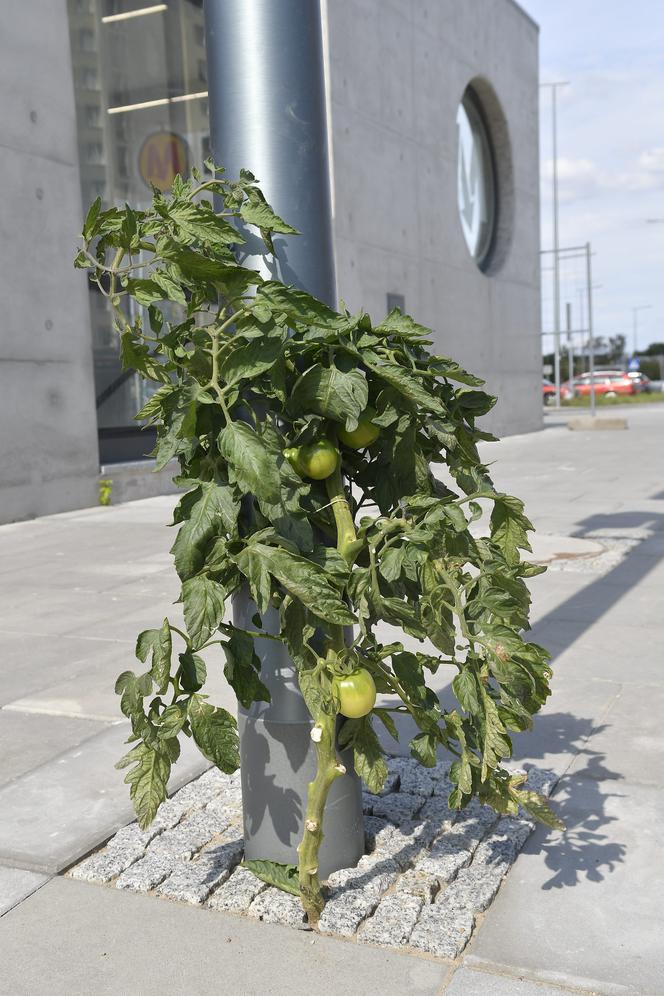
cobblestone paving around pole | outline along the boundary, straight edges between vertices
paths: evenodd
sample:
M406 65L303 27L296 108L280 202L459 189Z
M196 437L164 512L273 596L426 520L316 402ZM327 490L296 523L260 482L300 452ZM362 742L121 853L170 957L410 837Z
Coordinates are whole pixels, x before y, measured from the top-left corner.
M335 872L326 883L327 903L319 924L320 932L401 950L415 949L442 958L457 958L471 938L477 915L487 909L535 824L524 816L502 817L475 800L462 812L451 811L446 804L450 788L447 763L425 770L411 758L389 758L390 775L380 796L364 793L366 852L356 867ZM135 823L121 829L103 848L70 870L71 878L138 892L307 930L299 899L265 884L241 865L243 853L240 773L228 776L213 768L175 794L160 810L155 822L144 832ZM558 776L532 766L528 771L528 786L548 796Z

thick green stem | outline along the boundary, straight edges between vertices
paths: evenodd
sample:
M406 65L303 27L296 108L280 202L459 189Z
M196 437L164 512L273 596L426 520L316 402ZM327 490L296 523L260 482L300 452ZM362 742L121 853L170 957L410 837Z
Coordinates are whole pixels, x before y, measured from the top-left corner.
M338 465L336 469L326 480L326 487L335 520L337 535L337 549L350 566L353 563L362 545L357 539L354 522L344 490L340 467Z
M336 756L336 716L321 712L315 717L315 723L311 735L315 744L317 759L316 777L308 784L307 804L303 837L298 849L299 857L299 883L302 903L310 925L316 925L324 906L319 874L319 850L323 837L323 823L325 806L330 789L335 779L345 773L345 769Z

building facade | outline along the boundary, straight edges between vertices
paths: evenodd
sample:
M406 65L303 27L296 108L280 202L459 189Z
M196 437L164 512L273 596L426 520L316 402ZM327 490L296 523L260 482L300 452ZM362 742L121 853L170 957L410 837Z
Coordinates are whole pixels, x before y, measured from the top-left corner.
M99 195L104 202L148 206L152 184L167 190L175 174L200 164L209 153L206 60L202 0L31 0L30 5L9 0L0 45L0 92L5 130L0 149L9 194L1 221L3 264L0 274L6 316L0 335L0 522L96 504L100 469L119 483L113 498L144 495L168 487L167 477L153 478L145 455L153 444L132 417L145 400L145 386L122 370L105 300L71 264L84 210ZM510 0L322 0L338 296L354 311L362 307L378 318L396 303L434 330L437 351L451 355L484 378L499 401L486 426L500 433L529 431L541 427L539 307L538 27Z

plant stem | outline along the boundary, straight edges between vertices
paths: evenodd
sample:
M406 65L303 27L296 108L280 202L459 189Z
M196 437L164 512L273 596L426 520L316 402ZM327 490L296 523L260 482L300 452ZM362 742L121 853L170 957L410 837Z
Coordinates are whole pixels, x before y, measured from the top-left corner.
M321 711L314 717L315 723L312 732L318 739L315 743L317 762L316 776L308 785L307 802L303 838L298 848L299 860L299 883L302 904L310 925L315 926L324 907L324 900L321 889L318 862L319 849L323 838L323 822L325 806L330 789L335 779L345 773L345 769L336 757L336 716Z

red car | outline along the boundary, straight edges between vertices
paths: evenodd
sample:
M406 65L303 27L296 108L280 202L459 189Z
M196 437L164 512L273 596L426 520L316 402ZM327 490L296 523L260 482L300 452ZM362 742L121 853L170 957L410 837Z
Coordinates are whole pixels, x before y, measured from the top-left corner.
M596 395L611 398L621 395L633 394L637 392L637 388L632 378L626 372L596 371L592 378ZM590 374L584 374L574 379L573 383L574 395L581 397L590 395L591 387L591 379ZM568 400L573 396L569 381L561 386L561 399Z
M549 380L543 377L543 402L545 405L553 403L555 400L555 385Z

